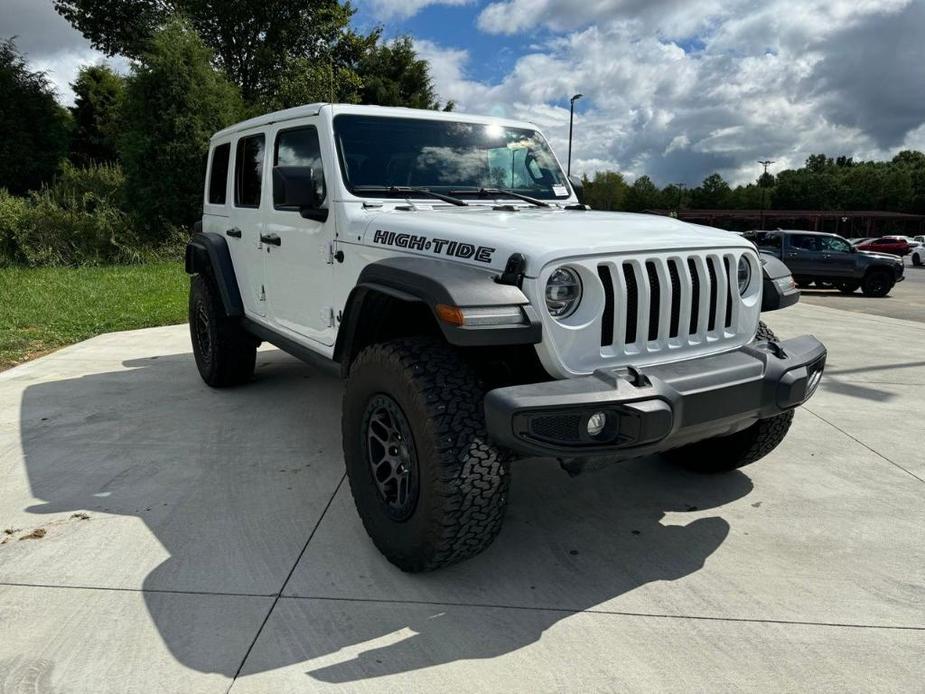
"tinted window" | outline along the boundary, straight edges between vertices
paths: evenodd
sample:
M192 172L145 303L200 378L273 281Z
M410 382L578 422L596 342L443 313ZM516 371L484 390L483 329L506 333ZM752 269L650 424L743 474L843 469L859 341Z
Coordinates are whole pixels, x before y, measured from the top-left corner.
M317 130L313 127L308 127L283 131L278 134L275 147L274 166L299 167L312 168L314 181L320 199L324 199L324 184L323 167ZM283 202L279 197L280 191L274 190L274 205L279 206Z
M778 234L763 232L753 232L745 237L754 242L760 249L781 249L781 238Z
M226 202L226 187L230 156L230 143L226 143L218 146L213 150L212 162L209 186L209 195L208 199L210 204L224 205Z
M236 151L235 180L235 205L245 207L259 207L261 195L265 142L265 138L263 134L244 138L238 141Z
M795 248L808 251L816 250L815 237L806 235L795 235L791 237L791 245Z

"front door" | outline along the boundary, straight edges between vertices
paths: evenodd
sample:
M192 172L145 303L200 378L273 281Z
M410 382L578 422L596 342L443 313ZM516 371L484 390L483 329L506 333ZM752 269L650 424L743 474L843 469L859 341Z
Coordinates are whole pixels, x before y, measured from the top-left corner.
M820 236L818 241L823 257L825 274L829 276L850 277L854 275L856 256L848 242L840 238L829 236Z
M303 218L298 209L286 208L278 196L272 195L271 203L265 215L264 238L270 240L265 257L265 275L269 318L279 327L329 346L333 344L335 336L333 304L333 283L334 271L331 245L335 238L333 214L323 222ZM324 194L324 168L316 126L310 122L299 126L278 127L272 131L272 166L311 167L314 173L313 178ZM272 186L272 171L265 179Z

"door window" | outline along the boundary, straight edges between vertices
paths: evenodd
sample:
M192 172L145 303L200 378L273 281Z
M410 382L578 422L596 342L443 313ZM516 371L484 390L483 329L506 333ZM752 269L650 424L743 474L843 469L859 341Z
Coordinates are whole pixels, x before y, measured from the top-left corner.
M819 237L820 250L828 252L833 252L846 253L850 252L850 247L848 243L842 239L831 237Z
M235 205L239 207L249 207L256 208L260 206L262 185L265 142L265 138L263 134L243 138L238 141L236 151L235 178Z
M209 186L209 195L208 200L210 204L222 205L226 204L227 175L228 175L230 155L230 143L224 143L214 148L213 152Z
M281 131L277 136L274 155L274 166L299 167L311 168L313 174L313 178L319 201L323 201L325 194L323 166L318 135L314 126L300 128ZM282 201L277 198L277 191L274 191L274 206L278 209L287 209L281 206Z
M816 249L815 237L807 235L795 235L791 237L791 244L793 248L805 251L815 251Z

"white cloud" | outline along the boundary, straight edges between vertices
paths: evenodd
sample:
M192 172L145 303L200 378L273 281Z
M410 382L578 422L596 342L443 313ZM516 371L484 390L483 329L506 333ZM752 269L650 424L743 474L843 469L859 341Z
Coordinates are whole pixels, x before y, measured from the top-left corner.
M456 6L468 4L473 0L365 0L365 4L376 18L383 21L406 19L416 14L426 7L433 5L451 5Z
M899 149L925 140L925 43L918 39L925 30L925 4L920 0L763 0L692 3L685 0L511 0L490 4L478 17L481 28L501 34L547 30L532 36L533 46L496 85L469 78L469 54L419 42L422 53L433 61L435 81L442 96L457 101L461 110L504 114L539 122L562 157L567 149L568 95L583 91L577 118L573 170L591 172L604 166L618 168L632 177L647 173L660 182L683 181L693 185L715 170L737 183L754 179L759 171L756 159L776 159L776 168L801 164L810 153L848 154L859 158L887 157Z
M16 36L16 45L25 56L31 70L44 71L64 105L73 105L74 95L70 85L76 78L80 66L107 61L118 71L126 72L129 64L123 59L108 60L105 55L93 49L88 41L54 10L51 0L4 0L3 23L0 33L0 40Z

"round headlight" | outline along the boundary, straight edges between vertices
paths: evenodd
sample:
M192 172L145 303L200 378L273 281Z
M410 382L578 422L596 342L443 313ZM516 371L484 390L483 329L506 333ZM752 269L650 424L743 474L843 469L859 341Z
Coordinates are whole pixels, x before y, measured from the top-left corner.
M558 319L564 318L572 314L577 308L581 298L582 289L578 273L568 267L558 267L550 276L547 282L545 293L547 308L551 316Z
M752 271L751 264L746 256L742 255L739 260L737 273L738 277L738 288L740 295L744 295L748 288L751 282Z

